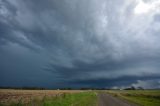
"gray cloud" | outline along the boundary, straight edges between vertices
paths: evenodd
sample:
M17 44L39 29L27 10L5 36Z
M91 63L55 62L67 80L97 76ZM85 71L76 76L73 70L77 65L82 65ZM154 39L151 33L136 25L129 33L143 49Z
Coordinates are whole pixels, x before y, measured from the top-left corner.
M146 89L160 88L159 84L160 86L160 81L158 80L147 80L145 81L139 80L135 83L131 85L137 87L142 87Z
M130 76L134 79L128 79L127 83L132 83L144 77L149 77L153 78L160 74L159 69L159 64L160 58L159 54L160 50L159 36L160 32L159 13L158 11L160 8L156 7L156 11L150 11L144 14L136 14L134 10L139 3L134 0L122 0L118 1L114 0L80 0L82 1L74 0L69 1L65 0L58 1L56 0L41 0L37 1L27 0L0 0L0 44L1 58L0 63L11 65L13 62L5 62L8 56L12 57L14 56L18 57L18 55L12 55L18 51L28 51L26 52L20 52L23 58L18 61L30 61L32 65L25 66L21 69L17 68L20 67L16 61L13 70L16 74L14 76L18 76L19 70L24 70L31 74L31 72L38 73L40 72L36 79L32 79L29 74L26 78L32 81L37 80L37 85L41 81L40 77L43 76L43 81L48 83L51 82L55 83L54 87L64 85L74 81L83 86L88 80L91 84L86 83L91 86L98 86L99 83L93 84L94 81L104 79L111 81L122 77ZM8 68L4 65L0 65L0 73L9 73L13 69ZM7 81L7 79L10 75L3 76L3 81ZM17 61L16 57L12 60ZM18 80L23 78L14 78ZM29 54L29 58L25 56ZM24 80L24 84L28 82ZM44 85L45 86L52 86L50 85ZM29 69L25 67L31 67ZM0 85L6 85L4 83ZM74 84L70 86L76 85Z

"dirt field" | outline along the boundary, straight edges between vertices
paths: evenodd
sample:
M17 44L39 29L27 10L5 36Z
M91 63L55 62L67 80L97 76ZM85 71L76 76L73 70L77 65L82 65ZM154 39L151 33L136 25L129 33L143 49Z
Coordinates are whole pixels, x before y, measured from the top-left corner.
M66 93L78 93L83 91L77 90L20 90L4 89L0 89L0 103L6 104L7 103L16 102L21 100L24 103L26 103L32 100L37 99L41 100L42 99L45 97L49 97L56 96Z

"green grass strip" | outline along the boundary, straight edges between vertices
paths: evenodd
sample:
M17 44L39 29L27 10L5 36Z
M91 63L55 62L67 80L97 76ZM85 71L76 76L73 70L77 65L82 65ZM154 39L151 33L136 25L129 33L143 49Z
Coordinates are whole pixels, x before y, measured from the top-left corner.
M82 92L84 93L69 94L65 94L57 98L48 99L47 101L47 98L44 102L44 106L54 106L52 105L57 106L97 106L97 97L95 93L93 92Z

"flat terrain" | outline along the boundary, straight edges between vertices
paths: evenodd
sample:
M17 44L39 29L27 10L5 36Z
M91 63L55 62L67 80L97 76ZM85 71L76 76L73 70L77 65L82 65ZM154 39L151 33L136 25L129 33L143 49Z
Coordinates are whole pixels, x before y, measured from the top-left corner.
M36 99L38 100L42 100L45 97L54 97L59 96L64 94L77 93L83 92L84 91L76 90L21 90L5 89L0 89L0 102L1 104L5 104L14 103L12 102L16 103L20 101L24 103L27 103Z
M110 90L106 91L106 92L114 96L115 97L119 98L124 99L131 102L141 106L160 106L160 90Z
M128 102L121 100L106 93L99 93L98 96L98 105L101 106L136 106Z
M99 91L95 90L20 90L4 89L0 89L0 106L160 106L160 90L97 90Z
M97 97L96 92L89 91L73 90L12 90L0 89L0 106L97 106Z

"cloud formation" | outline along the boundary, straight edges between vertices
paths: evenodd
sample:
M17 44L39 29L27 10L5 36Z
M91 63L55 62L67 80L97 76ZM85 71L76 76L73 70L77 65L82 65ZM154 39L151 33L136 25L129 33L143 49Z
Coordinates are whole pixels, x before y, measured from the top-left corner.
M0 85L10 85L17 86L7 77L11 77L10 73L14 73L13 81L23 80L23 82L18 84L19 87L25 85L30 86L29 81L36 82L31 85L52 87L67 86L78 86L108 87L124 85L128 85L135 83L139 80L143 80L160 79L160 58L159 54L160 50L160 45L159 41L160 37L160 9L158 5L160 5L160 0L146 0L118 0L80 0L63 0L59 1L55 0L41 0L37 1L29 0L0 0L0 51L1 63L0 68L1 78L3 81ZM29 73L27 76L23 73ZM153 9L149 9L150 5ZM7 66L12 66L11 68ZM21 78L20 76L25 76ZM15 62L13 66L13 62ZM23 70L21 74L21 70Z

